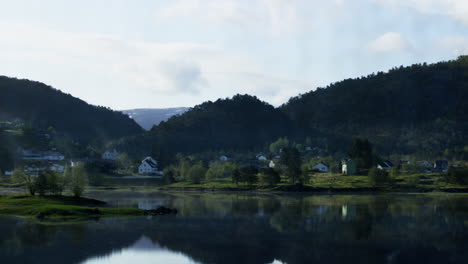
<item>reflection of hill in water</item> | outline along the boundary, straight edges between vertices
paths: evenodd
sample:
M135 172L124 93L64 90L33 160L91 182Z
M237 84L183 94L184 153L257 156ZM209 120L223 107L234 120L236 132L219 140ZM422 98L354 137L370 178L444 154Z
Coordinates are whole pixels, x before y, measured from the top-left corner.
M313 198L286 198L282 197L254 198L233 196L224 198L182 197L174 198L170 204L178 204L182 211L181 216L167 216L150 219L143 218L127 219L104 219L98 222L60 226L41 225L12 219L0 219L0 258L3 263L37 263L38 258L43 263L78 263L92 257L103 256L128 248L138 248L142 250L157 250L166 249L184 254L198 262L207 263L272 263L275 259L288 263L463 263L468 256L467 198L421 197L367 197L357 196L349 198L324 196ZM202 215L205 210L210 213Z

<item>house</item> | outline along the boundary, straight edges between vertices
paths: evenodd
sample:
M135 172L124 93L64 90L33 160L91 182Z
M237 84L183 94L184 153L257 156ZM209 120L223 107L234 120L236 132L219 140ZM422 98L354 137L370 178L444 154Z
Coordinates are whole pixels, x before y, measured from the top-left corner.
M59 173L63 173L64 171L65 166L58 164L53 164L48 168L52 171Z
M433 167L435 171L440 172L447 172L448 168L449 168L449 164L447 160L438 160L434 162L434 166Z
M384 161L377 163L377 168L383 170L388 170L392 169L393 165L393 163L387 160L388 161Z
M265 154L261 152L256 155L256 159L259 161L267 161L267 159L265 155L263 155Z
M64 155L58 152L53 150L51 151L44 151L36 152L29 150L21 150L19 151L20 159L24 160L35 161L61 161L65 159Z
M355 162L353 160L349 159L344 159L346 160L342 160L342 174L345 175L355 175L357 172L357 166Z
M113 161L117 160L117 159L119 155L119 154L115 149L111 151L105 151L102 156L102 159L107 160L113 160Z
M424 168L428 168L432 166L431 165L428 161L424 160L425 161L421 161L419 165Z
M272 159L269 163L269 168L275 168L277 166L277 162L276 162L273 160Z
M143 159L139 167L138 168L138 173L141 175L160 175L162 174L160 170L159 172L157 166L158 165L157 161L150 157L145 157L147 158Z
M225 162L229 160L229 158L227 156L223 155L221 156L220 156L219 160L223 162Z
M329 172L329 167L325 164L322 162L320 162L316 164L311 168L313 170L317 170L321 172Z

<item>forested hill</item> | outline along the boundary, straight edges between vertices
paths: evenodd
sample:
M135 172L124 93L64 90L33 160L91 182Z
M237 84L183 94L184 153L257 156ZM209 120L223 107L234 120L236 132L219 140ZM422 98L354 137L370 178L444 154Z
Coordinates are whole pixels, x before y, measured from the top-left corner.
M295 130L297 134L308 134L319 131L328 135L341 138L355 135L366 136L389 152L399 152L440 151L448 148L467 143L468 119L468 56L461 56L458 60L427 65L419 64L408 67L395 68L386 73L381 72L357 79L350 79L335 83L326 88L318 89L291 99L280 108L296 126Z
M232 149L251 149L263 147L279 136L286 136L298 143L304 143L306 137L312 138L312 144L322 144L332 152L338 151L346 153L349 143L354 136L367 137L381 153L420 153L424 155L438 155L448 149L464 148L468 141L468 57L461 57L457 60L428 65L424 64L395 68L386 73L381 72L364 77L345 80L290 99L288 103L276 108L253 97L245 95L238 95L233 98L204 103L179 116L174 117L154 128L144 136L137 139L121 141L121 147L125 148L132 147L134 151L170 149L175 152L195 152Z
M43 83L0 76L0 120L20 119L26 123L34 127L47 129L51 127L57 132L73 138L73 139L87 141L98 139L104 140L111 139L116 139L121 137L134 135L143 131L141 127L133 120L126 115L116 111L103 107L90 105L79 99L48 86Z
M243 150L263 145L288 132L288 122L283 113L277 109L253 96L245 95L237 95L229 99L219 99L214 102L209 101L194 107L183 114L174 116L154 127L143 137L135 137L122 140L116 146L135 155L143 155L152 151L155 156L160 155L154 151L166 151L191 153L202 151L223 149L228 150Z

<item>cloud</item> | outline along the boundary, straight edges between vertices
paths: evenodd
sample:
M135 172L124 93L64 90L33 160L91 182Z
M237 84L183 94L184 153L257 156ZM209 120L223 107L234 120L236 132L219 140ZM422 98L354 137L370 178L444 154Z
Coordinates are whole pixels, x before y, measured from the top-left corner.
M423 14L429 14L442 15L449 16L466 25L468 25L468 1L464 0L370 0L382 5L389 6L393 8L412 8Z
M371 52L378 53L399 52L409 50L410 46L407 40L400 35L402 34L395 32L387 32L369 43L368 46Z
M2 74L42 81L94 104L108 105L115 108L150 107L161 107L179 105L189 106L210 99L231 96L237 93L250 93L275 104L280 104L289 97L296 94L298 88L305 89L306 85L294 80L277 77L251 58L216 46L185 42L162 43L150 41L140 41L124 39L117 35L72 33L53 30L41 26L0 20L0 59L3 63L0 67Z
M212 24L228 23L246 28L257 28L271 35L279 35L293 33L297 32L305 28L305 23L299 13L300 7L303 1L297 0L258 0L246 1L224 0L209 1L197 0L177 0L172 2L156 11L156 17L159 19L185 18L197 22Z
M451 50L454 56L464 55L468 54L468 38L463 36L453 36L451 37L447 37L441 40L440 39L439 45L440 43L441 48Z

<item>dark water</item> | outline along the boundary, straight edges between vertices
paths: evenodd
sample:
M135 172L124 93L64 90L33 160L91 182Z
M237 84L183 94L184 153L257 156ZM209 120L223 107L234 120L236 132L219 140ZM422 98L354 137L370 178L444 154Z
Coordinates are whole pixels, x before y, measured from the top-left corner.
M176 216L166 216L119 219L103 219L81 223L58 225L43 224L7 217L0 217L0 263L203 263L412 263L468 263L468 196L452 195L326 195L304 196L281 195L275 196L229 195L145 194L108 193L93 196L109 201L116 206L136 206L147 209L162 205L178 208L180 213Z

